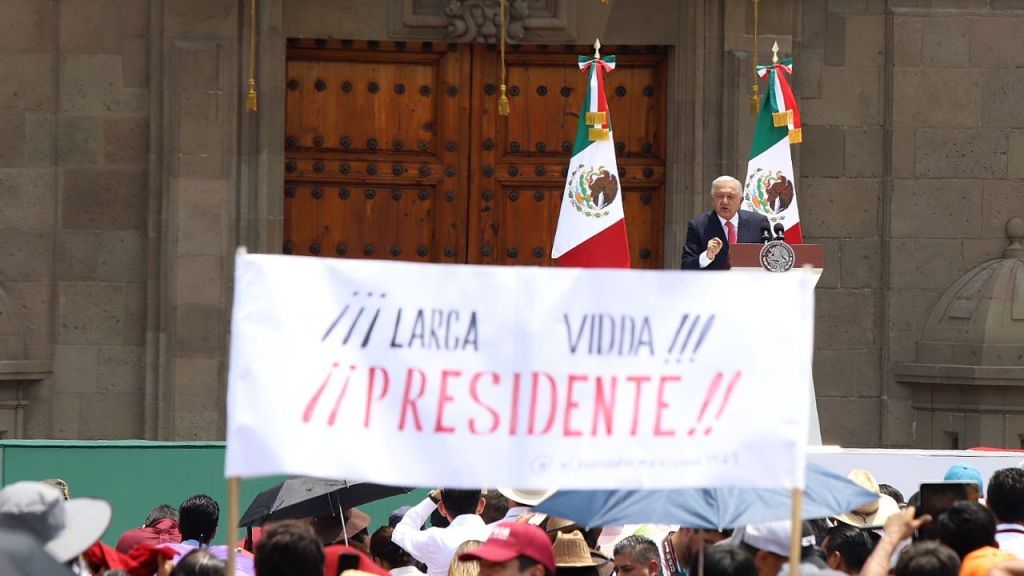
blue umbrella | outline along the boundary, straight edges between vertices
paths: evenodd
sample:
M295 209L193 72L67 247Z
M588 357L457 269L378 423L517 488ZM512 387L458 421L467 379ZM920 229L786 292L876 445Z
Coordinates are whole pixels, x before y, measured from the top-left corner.
M715 488L710 489L619 490L561 490L534 507L535 511L570 519L584 526L609 526L644 523L674 524L692 528L721 529L791 519L792 495L789 489ZM805 490L803 500L803 519L825 518L853 510L878 499L878 495L833 472L816 465L808 464L806 470Z

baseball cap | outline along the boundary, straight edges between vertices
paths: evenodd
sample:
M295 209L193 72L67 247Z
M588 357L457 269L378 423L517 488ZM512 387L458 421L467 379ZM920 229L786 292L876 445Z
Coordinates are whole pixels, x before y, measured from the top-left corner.
M945 481L974 481L978 486L979 495L984 495L983 480L981 473L975 468L962 464L957 464L950 467L947 471L943 479Z
M529 558L543 565L550 574L555 574L556 570L555 557L552 544L545 532L537 527L526 523L510 522L503 522L494 527L489 537L480 547L460 555L458 560L482 560L498 563L506 562L520 556Z
M112 515L110 504L104 500L89 498L73 498L65 501L63 493L58 489L40 482L23 481L11 484L0 490L0 532L10 530L29 534L42 544L47 552L59 562L65 563L80 555L99 539L109 525Z

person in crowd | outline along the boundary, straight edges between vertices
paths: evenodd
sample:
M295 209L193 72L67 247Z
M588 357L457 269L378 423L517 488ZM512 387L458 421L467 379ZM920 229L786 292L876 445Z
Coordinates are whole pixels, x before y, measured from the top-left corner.
M70 491L69 484L65 480L58 478L50 478L42 481L43 483L51 486L61 491L64 500L66 501L70 499Z
M681 268L686 269L697 269L720 270L729 268L728 256L730 244L738 243L761 243L761 229L769 226L768 218L761 214L741 209L743 198L743 184L738 180L730 176L723 175L713 181L711 187L711 196L714 210L700 214L688 223Z
M197 548L184 555L170 573L170 576L224 576L226 572L226 565L225 561L214 556L209 550L201 548Z
M479 561L474 559L466 560L461 559L461 555L474 551L484 543L478 540L467 540L458 546L453 557L448 570L448 576L478 576L480 569Z
M343 510L343 515L345 522L344 528L345 532L348 536L348 545L352 546L368 554L370 553L370 535L368 529L371 519L369 515L354 507Z
M392 532L392 540L416 559L426 564L428 576L445 576L456 548L467 540L485 540L491 530L479 515L485 504L480 490L446 489L434 489L425 499L408 511ZM420 530L427 518L437 508L451 524L445 528L432 527L425 530Z
M997 563L1016 558L1013 554L999 550L995 537L996 527L996 516L983 505L972 501L959 501L939 516L938 525L939 540L957 553L961 560L960 575L965 576L987 576L989 570Z
M852 575L859 574L874 546L872 540L865 530L846 524L839 524L829 529L822 544L828 567Z
M689 565L690 567L701 549L731 537L733 530L720 531L680 527L676 530L669 532L660 543L662 568L665 576L681 576Z
M403 506L396 509L390 513L388 521L388 525L393 529L398 524L411 507L412 506Z
M958 576L961 568L960 559L952 549L934 540L923 540L912 544L902 550L894 570L895 576Z
M525 514L531 513L532 507L536 505L553 494L554 490L532 490L508 488L498 488L498 492L506 498L507 510L503 518L498 521L513 521Z
M785 564L789 561L791 524L788 520L746 526L738 539L742 548L752 555L760 576L778 576ZM809 524L805 522L801 524L801 567L807 564L813 565L818 569L827 568L820 551L816 546L816 540Z
M424 576L424 573L415 566L411 555L392 541L393 528L389 526L381 526L372 535L369 542L370 556L376 564L386 570L393 576Z
M986 504L994 514L998 523L996 529L996 540L1001 550L1011 553L1020 558L1024 558L1024 469L1018 468L1009 468L996 471L990 479L988 489Z
M970 481L976 483L978 487L978 494L979 498L984 498L985 494L983 480L981 473L976 469L965 464L957 464L950 467L945 474L943 480L945 481L966 482Z
M210 497L204 494L200 494L189 497L179 505L179 530L181 538L181 546L191 549L209 545L216 533L220 511L218 503Z
M853 469L848 475L848 479L866 489L879 495L878 500L869 503L849 512L835 517L839 522L863 528L883 526L888 517L900 512L900 506L892 497L881 493L880 486L875 477L870 471L862 469Z
M271 525L266 529L260 541L256 544L254 565L256 576L323 576L325 559L323 547L310 526L297 521L283 521Z
M371 520L370 516L357 508L353 507L344 509L341 518L335 514L320 515L309 519L309 524L320 541L325 546L339 543L344 544L347 537L347 544L369 554L370 536L368 530Z
M63 492L42 482L23 481L10 484L0 490L0 534L6 537L23 535L41 545L54 560L72 568L78 573L90 573L87 568L80 556L100 538L109 525L112 515L111 507L106 501L92 498L76 498L65 501Z
M126 554L138 545L157 545L170 542L176 543L181 541L178 523L179 518L177 509L167 504L161 504L155 508L146 516L143 526L125 531L118 540L116 547L117 551Z
M483 496L485 500L485 509L481 512L481 516L486 524L495 524L503 520L509 509L509 505L507 497L495 489L484 490Z
M459 560L480 560L480 576L555 576L556 570L555 559L552 544L543 530L527 523L515 522L507 522L496 525L482 546L459 556Z
M599 576L598 563L595 559L594 554L581 531L576 530L569 532L557 532L553 545L558 576Z
M632 535L621 540L615 545L613 553L613 561L615 572L619 576L657 576L661 574L660 552L657 545L648 537L637 535Z
M932 521L932 517L926 513L919 518L915 518L915 509L912 505L889 517L885 522L883 535L868 558L860 572L861 576L889 576L891 560L903 541L909 539L922 526ZM913 567L913 572L903 576L952 576L952 574L927 573L926 569L930 569L931 564L923 560ZM910 566L905 569L911 570Z
M332 544L323 548L324 558L324 576L336 576L349 571L363 572L362 576L390 576L389 572L377 564L366 554L356 548L342 544Z
M693 559L689 567L689 574L696 575L701 573L705 576L758 576L758 571L753 558L750 554L736 546L730 545L720 545L716 546L709 546L704 549L703 560L703 573L700 565L701 559L699 555Z
M898 505L900 509L906 508L907 502L903 494L896 488L890 484L880 483L879 485L879 492L884 495L886 495L893 499Z

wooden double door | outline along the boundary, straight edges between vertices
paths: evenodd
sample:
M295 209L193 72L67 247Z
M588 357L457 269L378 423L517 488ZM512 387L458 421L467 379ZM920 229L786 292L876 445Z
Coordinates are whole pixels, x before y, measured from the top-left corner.
M550 253L586 79L575 63L577 54L586 54L589 48L574 46L511 46L505 55L510 116L497 115L500 80L499 52L492 45L289 39L287 51L287 76L283 252L292 254L457 263L551 265ZM633 266L640 269L662 267L665 193L666 53L662 47L622 47L602 49L618 56L618 66L607 78L606 89L612 118Z

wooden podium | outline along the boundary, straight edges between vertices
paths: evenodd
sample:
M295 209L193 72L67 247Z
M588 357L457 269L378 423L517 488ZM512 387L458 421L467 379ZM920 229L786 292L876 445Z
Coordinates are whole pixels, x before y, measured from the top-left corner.
M760 261L760 254L763 244L759 243L738 243L729 245L728 258L730 269L762 269ZM816 270L820 273L824 266L824 249L823 245L807 244L792 244L795 257L794 268L809 267Z

